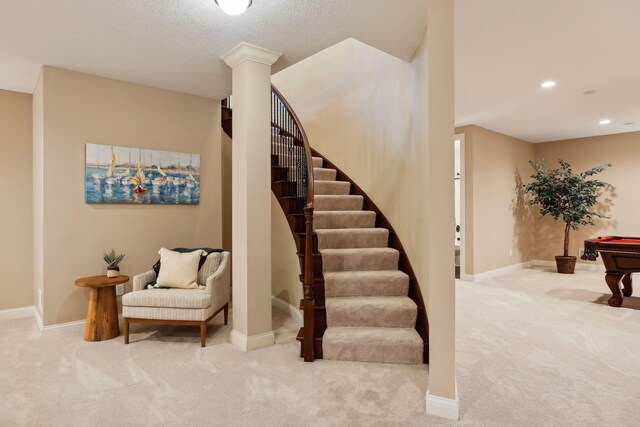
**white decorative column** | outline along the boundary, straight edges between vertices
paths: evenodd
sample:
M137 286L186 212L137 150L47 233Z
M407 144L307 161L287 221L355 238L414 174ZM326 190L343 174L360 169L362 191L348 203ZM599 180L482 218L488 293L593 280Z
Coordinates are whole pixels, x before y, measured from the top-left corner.
M275 344L271 316L271 133L271 66L282 54L246 43L241 43L221 58L233 69L232 199L233 293L233 329L231 333L231 343L245 352Z

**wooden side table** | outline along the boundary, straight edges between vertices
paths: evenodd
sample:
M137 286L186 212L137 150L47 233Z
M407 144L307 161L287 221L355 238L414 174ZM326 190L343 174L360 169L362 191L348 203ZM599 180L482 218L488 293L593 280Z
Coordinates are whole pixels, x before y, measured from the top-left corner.
M106 276L97 276L81 278L75 281L76 287L90 287L90 296L88 305L85 334L85 341L99 341L108 340L117 337L120 333L118 320L117 303L115 287L117 285L123 284L129 281L129 276L121 275L115 278L109 278Z

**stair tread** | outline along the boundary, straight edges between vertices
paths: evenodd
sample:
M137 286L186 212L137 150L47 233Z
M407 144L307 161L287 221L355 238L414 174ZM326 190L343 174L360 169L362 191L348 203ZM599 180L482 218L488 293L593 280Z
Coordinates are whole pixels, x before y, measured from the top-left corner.
M316 179L315 178L314 183L318 183L323 184L323 183L330 184L345 185L349 185L350 187L350 182L346 181L327 180L320 180Z
M424 344L422 339L414 328L351 327L343 326L333 326L327 328L324 332L322 343L324 359L329 360L334 360L402 364L419 364L423 363Z
M325 249L321 250L321 253L330 254L342 254L346 255L366 253L369 252L369 253L373 252L382 254L385 253L392 254L399 253L399 251L395 249L386 247L388 248L351 248L329 249Z
M327 272L323 273L325 292L325 298L338 297L392 296L407 296L409 291L410 277L405 273L399 270L374 270L372 271L349 271Z
M364 197L360 195L328 195L316 194L315 193L314 198L334 199L338 200L345 199L364 199ZM345 181L334 181L337 182L347 182Z
M340 211L337 210L333 211L314 211L314 215L325 216L329 216L350 215L369 216L373 215L374 216L376 215L375 211L363 210L342 210Z
M358 233L365 234L388 234L389 230L385 228L377 227L370 227L368 228L344 228L326 229L322 229L316 230L316 234L335 234L333 233L344 234Z
M376 327L389 327L408 328L415 327L417 312L417 304L407 296L355 296L351 297L325 297L325 306L328 326Z
M364 327L331 326L326 329L323 336L323 343L327 344L331 342L348 343L354 341L359 341L361 345L375 345L381 342L406 343L410 343L421 346L424 344L422 339L415 328L396 328Z
M318 230L323 229L359 228L374 228L377 216L374 211L352 210L348 210L344 211L314 211L314 229Z
M335 194L348 195L350 191L351 186L350 182L345 181L325 180L314 180L314 188L315 194L321 195L326 194L330 195Z
M315 212L330 211L343 211L347 210L356 211L362 210L364 203L364 197L360 195L352 195L348 194L342 195L330 195L332 194L324 195L316 194L314 198Z
M405 272L398 270L374 270L370 271L350 271L328 272L323 273L325 281L332 279L364 278L363 279L380 277L401 278L401 279L405 278L409 279L409 276Z
M407 296L355 296L351 297L328 297L324 300L326 309L350 307L354 308L365 305L368 306L392 306L398 309L417 309L417 306L413 300Z

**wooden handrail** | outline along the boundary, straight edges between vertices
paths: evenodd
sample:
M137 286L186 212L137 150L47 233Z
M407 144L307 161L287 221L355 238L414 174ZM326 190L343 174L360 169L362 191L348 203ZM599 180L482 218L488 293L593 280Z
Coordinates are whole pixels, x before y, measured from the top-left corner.
M303 330L304 334L303 354L305 362L313 362L315 358L315 323L314 319L315 309L315 304L313 288L314 275L313 270L313 236L314 184L313 159L311 148L305 131L297 115L291 106L281 93L272 84L272 92L283 105L289 117L281 117L281 111L272 107L272 125L277 128L280 136L291 139L299 147L298 133L302 140L306 170L306 195L305 206L303 210L305 222L304 269L303 274L304 296L303 304L304 318ZM285 157L293 156L294 147L286 147ZM296 175L295 179L299 181L300 177ZM292 124L289 119L293 119L294 127ZM282 123L277 123L279 118Z

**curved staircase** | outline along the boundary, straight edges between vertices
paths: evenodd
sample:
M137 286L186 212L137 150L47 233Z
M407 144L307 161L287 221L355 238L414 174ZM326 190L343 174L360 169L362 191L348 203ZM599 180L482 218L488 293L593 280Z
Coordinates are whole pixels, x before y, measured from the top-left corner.
M301 344L301 355L307 362L317 358L352 361L411 364L428 363L428 322L424 304L417 281L405 252L391 224L363 190L337 167L309 146L301 124L282 95L273 87L272 107L272 190L285 214L295 239L301 268L300 278L306 296L301 302L301 309L305 310L305 322L297 337Z
M389 246L389 229L377 225L377 211L364 209L365 195L351 193L351 181L338 178L338 170L332 165L325 165L324 157L314 157L314 230L317 237L317 249L321 255L325 297L326 329L322 337L322 353L324 359L395 363L423 363L424 341L415 328L418 315L418 304L409 297L410 276L399 269L400 251Z

